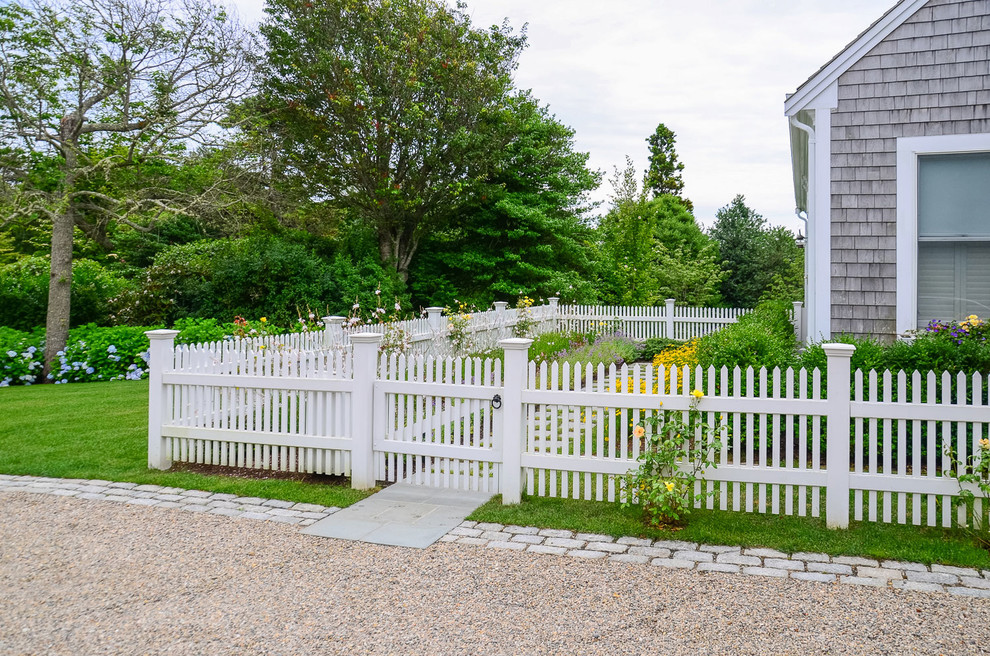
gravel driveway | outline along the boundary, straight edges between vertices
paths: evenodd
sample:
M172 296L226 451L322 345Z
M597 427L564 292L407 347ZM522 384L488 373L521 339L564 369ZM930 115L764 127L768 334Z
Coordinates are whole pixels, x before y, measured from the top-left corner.
M455 544L437 544L423 551L308 537L289 525L77 499L12 493L0 496L0 654L529 654L990 654L990 600L720 574L675 571L649 566L490 550Z

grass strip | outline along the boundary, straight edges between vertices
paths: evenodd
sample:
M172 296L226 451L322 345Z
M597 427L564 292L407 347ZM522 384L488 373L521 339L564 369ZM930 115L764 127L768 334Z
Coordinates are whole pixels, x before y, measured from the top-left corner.
M197 489L250 497L272 498L330 506L345 507L367 496L368 492L357 491L344 486L295 480L246 478L178 471L149 471L147 464L148 381L116 381L111 382L13 387L0 390L0 474L96 479Z
M678 540L732 546L773 548L788 553L809 552L868 557L876 559L990 568L990 554L969 537L959 531L908 525L854 522L845 530L828 530L823 520L791 516L698 509L693 512L687 525L678 530L659 530L645 527L639 508L622 509L617 503L525 496L521 504L505 506L501 504L501 496L497 496L470 515L469 520L510 525L535 526L609 535L643 537L659 540Z

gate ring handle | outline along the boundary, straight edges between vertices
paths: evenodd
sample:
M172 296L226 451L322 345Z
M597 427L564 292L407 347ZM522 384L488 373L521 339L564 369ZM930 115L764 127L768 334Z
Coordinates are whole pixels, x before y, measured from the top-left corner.
M492 408L496 409L500 409L502 405L502 400L500 394L495 394L491 401Z

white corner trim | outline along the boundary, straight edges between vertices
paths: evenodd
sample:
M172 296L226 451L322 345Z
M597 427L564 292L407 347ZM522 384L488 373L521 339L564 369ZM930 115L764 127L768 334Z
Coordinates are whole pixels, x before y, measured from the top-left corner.
M990 133L912 137L897 138L896 158L896 329L898 334L917 329L917 216L918 155L946 154L990 151Z
M808 337L814 340L822 340L831 338L831 153L831 108L827 106L815 109L816 148L813 155L815 160L813 170L814 179L813 188L814 197L809 200L809 206L813 206L812 220L814 221L814 243L809 237L809 246L815 250L815 256L810 273L812 279L810 282L814 289L813 298L813 312L814 322L809 324Z
M827 66L798 88L796 92L785 100L785 114L790 115L809 107L811 101L820 95L827 86L833 84L843 74L892 32L926 4L927 0L903 0L893 8L858 38L837 55Z

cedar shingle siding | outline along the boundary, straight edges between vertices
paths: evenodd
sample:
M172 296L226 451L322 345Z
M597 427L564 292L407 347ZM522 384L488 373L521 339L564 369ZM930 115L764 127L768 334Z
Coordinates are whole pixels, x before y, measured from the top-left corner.
M832 115L831 188L831 278L832 332L892 337L895 333L896 137L990 133L990 0L962 1L932 0L838 78L838 106Z

